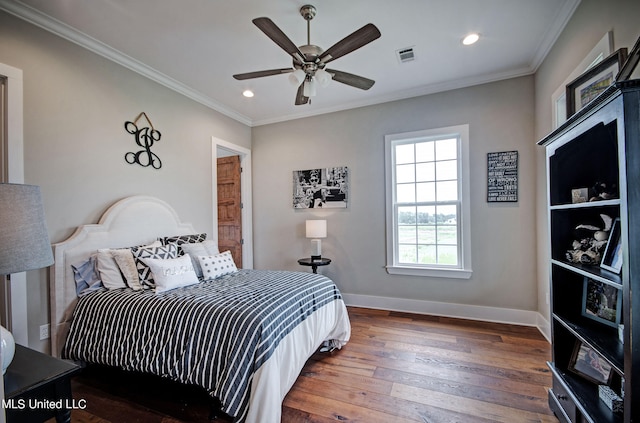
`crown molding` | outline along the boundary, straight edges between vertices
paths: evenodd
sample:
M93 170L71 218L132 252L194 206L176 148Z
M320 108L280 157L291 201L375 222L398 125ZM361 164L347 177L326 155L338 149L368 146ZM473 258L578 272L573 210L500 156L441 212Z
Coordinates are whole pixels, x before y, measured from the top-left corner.
M536 55L532 58L531 66L534 72L537 70L551 50L553 46L569 21L582 0L569 0L563 7L561 11L557 14L556 18L552 23L545 36L536 50Z
M76 44L88 50L139 74L207 107L248 126L252 125L251 119L229 108L196 90L111 47L49 16L18 1L12 0L0 0L0 9L38 27Z

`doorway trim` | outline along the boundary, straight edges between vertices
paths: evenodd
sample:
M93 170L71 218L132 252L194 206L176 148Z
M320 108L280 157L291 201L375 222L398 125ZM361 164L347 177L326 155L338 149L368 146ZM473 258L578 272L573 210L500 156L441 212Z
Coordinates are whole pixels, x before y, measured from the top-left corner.
M23 70L0 63L0 74L7 78L7 120L6 124L7 148L7 168L8 183L24 183L23 109ZM16 342L21 345L28 346L28 317L26 272L11 274L10 282L5 288L5 296L7 312L7 327L12 333Z
M252 211L251 170L252 166L251 161L251 150L246 148L212 136L212 202L213 224L214 233L212 237L217 242L218 213L217 212L217 152L219 148L230 153L239 155L242 170L241 177L241 201L243 206L241 211L243 240L242 253L243 267L249 269L253 269L253 243L252 220Z

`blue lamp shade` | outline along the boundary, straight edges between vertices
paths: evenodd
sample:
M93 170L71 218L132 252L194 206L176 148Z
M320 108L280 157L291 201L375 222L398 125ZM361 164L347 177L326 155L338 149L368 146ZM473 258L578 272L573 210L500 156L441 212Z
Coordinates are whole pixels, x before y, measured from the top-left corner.
M42 268L52 265L54 261L46 224L40 190L39 186L16 184L0 184L0 275L7 275L24 271ZM3 327L0 327L0 344L2 348L2 368L3 374L11 361L15 350L15 345L12 334Z

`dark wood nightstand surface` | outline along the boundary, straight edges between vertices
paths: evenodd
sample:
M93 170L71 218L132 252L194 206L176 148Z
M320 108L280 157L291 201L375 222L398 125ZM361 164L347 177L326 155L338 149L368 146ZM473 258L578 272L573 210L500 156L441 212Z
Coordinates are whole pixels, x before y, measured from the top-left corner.
M299 259L298 262L301 265L307 266L311 266L312 268L313 273L317 273L317 267L320 266L325 266L330 264L331 263L331 259L322 257L322 258L318 259L306 258Z
M14 359L4 375L5 395L5 401L8 407L5 409L7 422L41 422L50 418L55 417L58 422L70 422L70 409L76 405L72 400L70 378L79 371L81 367L69 361L62 360L16 344Z

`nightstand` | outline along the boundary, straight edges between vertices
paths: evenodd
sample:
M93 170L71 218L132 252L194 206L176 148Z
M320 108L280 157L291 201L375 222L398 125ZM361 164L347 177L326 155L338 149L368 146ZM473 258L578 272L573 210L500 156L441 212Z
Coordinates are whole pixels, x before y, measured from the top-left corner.
M58 423L71 421L71 408L83 408L87 405L81 400L76 403L72 397L70 378L80 371L81 367L69 361L62 360L16 344L14 358L4 374L5 398L4 403L7 423L18 422L41 422L54 417Z
M312 268L313 273L317 273L317 267L320 266L325 266L330 264L331 263L331 259L325 258L315 259L307 258L303 258L298 260L298 264L305 266L311 266Z

